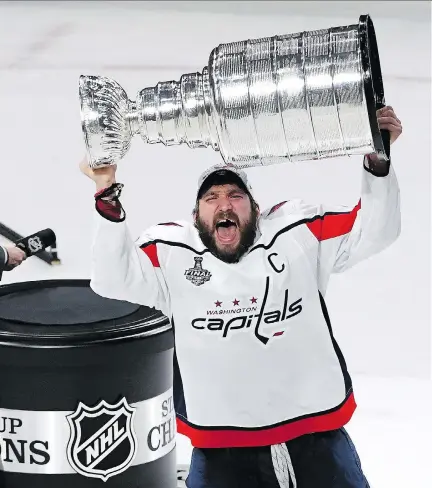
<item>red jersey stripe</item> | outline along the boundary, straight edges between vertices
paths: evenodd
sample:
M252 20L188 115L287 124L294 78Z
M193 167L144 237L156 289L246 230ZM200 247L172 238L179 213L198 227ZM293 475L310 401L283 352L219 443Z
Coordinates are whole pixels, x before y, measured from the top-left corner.
M306 224L309 229L319 241L321 241L345 235L349 233L352 229L357 216L357 214L361 207L361 202L359 202L351 212L336 214L326 214L322 217L318 217L313 221Z
M303 435L316 432L321 432L338 429L347 424L351 418L357 406L352 392L345 402L338 408L328 413L317 415L278 426L260 430L208 430L201 428L195 428L187 424L177 417L177 429L179 433L188 437L194 447L204 448L252 447L278 444L283 443Z
M142 251L147 255L151 262L154 268L155 267L160 267L159 258L158 260L157 248L156 244L152 244L141 247Z

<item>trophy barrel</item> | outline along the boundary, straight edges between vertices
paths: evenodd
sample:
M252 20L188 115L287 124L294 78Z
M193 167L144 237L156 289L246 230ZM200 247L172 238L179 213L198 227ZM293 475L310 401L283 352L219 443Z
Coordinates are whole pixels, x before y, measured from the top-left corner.
M301 161L371 153L382 150L382 141L376 119L377 91L383 91L376 40L372 22L366 15L355 25L245 41L220 45L212 51L209 61L209 74L214 97L221 154L226 162L242 167Z

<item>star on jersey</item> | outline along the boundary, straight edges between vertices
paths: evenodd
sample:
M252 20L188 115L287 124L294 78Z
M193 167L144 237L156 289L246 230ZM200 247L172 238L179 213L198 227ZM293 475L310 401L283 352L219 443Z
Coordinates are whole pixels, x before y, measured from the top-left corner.
M221 307L223 303L222 301L218 300L217 299L214 303L216 307ZM248 300L252 303L250 304L257 304L258 299L255 297L253 297ZM234 306L239 306L240 302L240 300L236 299L235 298L232 302Z

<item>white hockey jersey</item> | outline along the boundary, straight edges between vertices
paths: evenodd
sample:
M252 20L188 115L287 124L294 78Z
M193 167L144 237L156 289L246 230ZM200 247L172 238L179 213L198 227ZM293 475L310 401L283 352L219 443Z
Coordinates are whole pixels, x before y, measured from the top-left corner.
M136 241L131 238L126 222L111 222L98 214L94 245L91 286L95 292L105 297L129 301L158 309L171 319L175 336L174 390L178 432L189 437L193 445L199 447L234 447L278 444L307 433L339 428L349 421L356 407L351 381L343 356L333 336L324 298L330 274L343 271L389 246L400 234L399 188L394 171L391 166L388 176L378 177L364 169L360 203L354 208L311 205L299 200L283 202L264 212L260 218L258 240L238 264L227 264L214 257L204 246L193 224L182 221L151 227Z

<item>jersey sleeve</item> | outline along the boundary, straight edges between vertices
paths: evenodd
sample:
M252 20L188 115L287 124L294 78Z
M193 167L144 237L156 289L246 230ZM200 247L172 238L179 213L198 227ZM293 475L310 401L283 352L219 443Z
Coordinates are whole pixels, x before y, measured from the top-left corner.
M159 310L166 316L170 317L170 303L168 290L162 269L157 247L153 242L151 230L142 233L137 240L132 239L126 220L121 221L104 217L102 213L98 211L95 215L95 229L92 250L92 261L90 286L95 293L107 298L131 302Z
M401 228L400 195L399 187L396 175L391 165L385 175L378 176L370 171L365 167L362 176L361 194L358 203L354 207L325 205L309 205L303 202L299 204L304 215L307 228L318 242L318 272L320 284L320 289L325 289L330 274L344 272L359 263L382 251L394 242L400 234Z
M8 259L7 249L2 246L0 246L0 271L3 271L6 266Z

